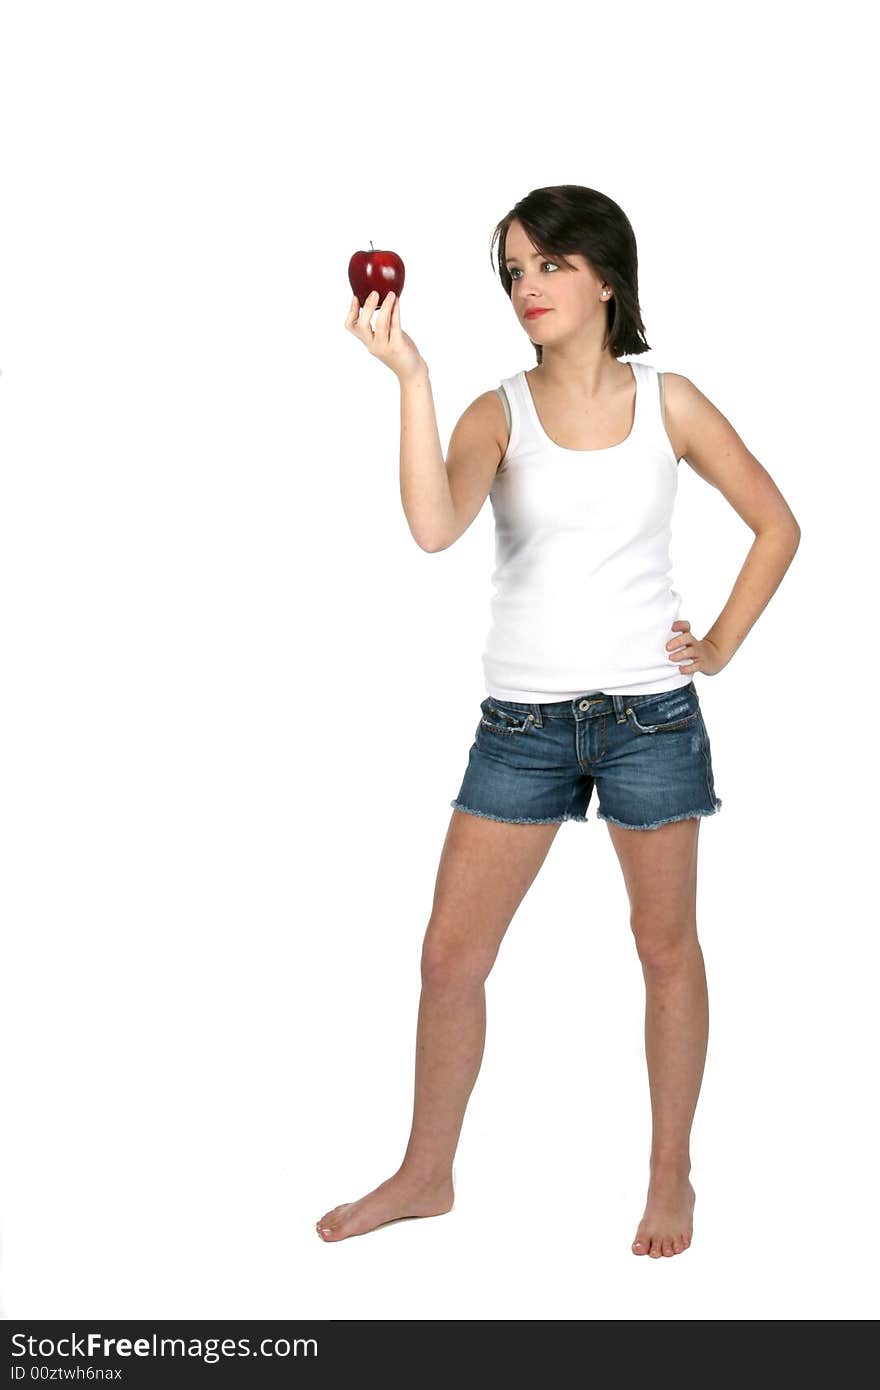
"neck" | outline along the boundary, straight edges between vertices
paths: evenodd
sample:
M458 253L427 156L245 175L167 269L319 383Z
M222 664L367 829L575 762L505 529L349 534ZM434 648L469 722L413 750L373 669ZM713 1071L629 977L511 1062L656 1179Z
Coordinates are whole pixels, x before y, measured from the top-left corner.
M554 353L545 348L542 362L533 369L541 381L567 395L590 399L604 394L618 385L625 379L632 380L632 374L628 364L619 362L607 351L585 351L573 355Z

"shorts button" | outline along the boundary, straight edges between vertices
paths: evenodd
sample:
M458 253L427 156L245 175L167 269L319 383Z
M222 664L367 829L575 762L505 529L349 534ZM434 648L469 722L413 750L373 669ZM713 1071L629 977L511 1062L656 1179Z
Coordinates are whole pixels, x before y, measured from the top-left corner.
M529 713L527 719L528 717L528 721L534 721L535 717L533 713Z
M587 710L590 704L590 700L585 699L580 702L579 708L582 710Z

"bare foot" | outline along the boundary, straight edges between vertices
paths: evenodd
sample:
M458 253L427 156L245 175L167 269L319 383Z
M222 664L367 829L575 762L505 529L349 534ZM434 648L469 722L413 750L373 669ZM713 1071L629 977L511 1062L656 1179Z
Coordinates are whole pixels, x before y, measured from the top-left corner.
M454 1192L451 1178L431 1184L417 1182L398 1172L374 1190L357 1201L340 1205L330 1211L316 1223L316 1230L323 1240L331 1242L362 1234L395 1220L444 1214L451 1210L454 1202Z
M649 1255L654 1258L679 1254L688 1248L692 1238L695 1192L688 1178L682 1175L656 1176L651 1177L646 1208L631 1249L635 1255Z

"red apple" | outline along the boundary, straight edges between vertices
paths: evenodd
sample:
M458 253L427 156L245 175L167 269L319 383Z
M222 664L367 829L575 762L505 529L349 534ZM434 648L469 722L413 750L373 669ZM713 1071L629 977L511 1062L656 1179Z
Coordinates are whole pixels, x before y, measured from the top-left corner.
M373 249L371 241L371 251L355 251L350 260L348 270L349 282L362 308L371 291L378 291L378 301L376 307L380 307L388 291L392 289L399 298L404 287L405 269L402 259L394 251Z

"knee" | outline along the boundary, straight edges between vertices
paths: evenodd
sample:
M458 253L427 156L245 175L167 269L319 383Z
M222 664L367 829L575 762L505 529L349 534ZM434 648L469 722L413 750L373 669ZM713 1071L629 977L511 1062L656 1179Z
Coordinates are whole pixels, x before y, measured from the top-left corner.
M482 984L491 970L495 957L490 958L459 930L432 922L427 930L421 954L421 973L423 985L436 988L454 987L458 988Z
M654 915L638 916L631 917L631 925L640 962L645 969L660 973L671 972L681 967L694 952L699 950L695 920L688 921L672 920Z

